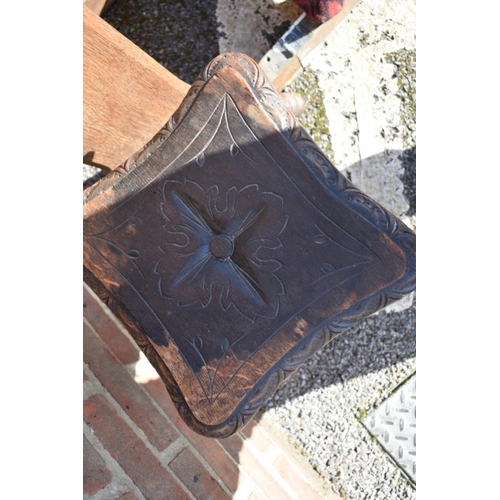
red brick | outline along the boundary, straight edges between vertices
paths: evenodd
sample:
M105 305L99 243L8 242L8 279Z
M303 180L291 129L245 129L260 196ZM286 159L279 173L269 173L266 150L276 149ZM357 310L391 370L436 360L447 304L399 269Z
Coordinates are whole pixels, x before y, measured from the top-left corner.
M339 496L334 493L329 487L325 488L325 484L319 475L310 464L307 463L303 457L298 457L291 448L285 436L281 433L272 428L268 428L265 424L257 423L263 429L269 437L270 441L276 446L282 450L286 457L300 473L305 481L326 500L343 500Z
M248 474L259 488L264 492L269 499L276 500L289 500L290 496L277 481L259 461L239 435L234 435L221 441L221 443L229 453L240 465Z
M239 451L240 451L243 445L243 439L238 435L234 435L220 440L221 444L224 448L234 460L238 462L239 455Z
M265 453L270 446L271 442L266 432L257 424L252 420L242 429L241 434L253 444L261 453Z
M161 452L178 438L178 433L156 408L142 389L140 385L135 382L127 371L112 354L99 338L84 323L84 359L95 375L127 414L145 434L150 442Z
M142 384L149 394L152 396L162 409L172 421L178 430L184 434L188 434L196 435L184 422L178 413L176 408L164 384L161 379L156 379L154 380L150 380L146 383Z
M177 429L183 434L209 464L231 493L235 492L237 488L239 475L241 474L234 460L227 454L218 440L201 436L193 431L187 426L179 415L170 397L166 388L161 380L152 380L143 385L165 412L172 420Z
M105 462L85 436L83 436L83 490L85 494L91 495L104 488L108 485L112 478L110 471L106 467Z
M200 454L210 465L231 493L235 493L238 485L238 479L240 472L236 464L226 453L218 441L211 438L207 438L200 435L193 435L187 438Z
M120 465L148 500L185 500L187 495L171 474L159 461L127 424L116 412L102 395L95 395L84 402L84 420L91 428L104 447Z
M117 325L108 315L104 309L105 305L103 304L90 293L84 285L83 294L84 316L104 342L122 364L127 364L139 361L139 354L138 347L127 338Z
M296 468L288 458L282 452L274 462L273 466L278 473L283 479L292 489L296 493L299 498L306 498L309 500L320 499L322 498L307 481L300 471Z
M196 498L200 500L209 500L230 499L229 495L222 489L216 480L190 450L186 448L173 459L169 464L176 475Z

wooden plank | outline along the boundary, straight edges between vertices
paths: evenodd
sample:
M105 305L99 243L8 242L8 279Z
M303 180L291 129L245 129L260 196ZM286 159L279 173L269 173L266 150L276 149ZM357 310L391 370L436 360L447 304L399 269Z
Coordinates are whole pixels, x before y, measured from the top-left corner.
M276 74L272 82L274 86L277 90L280 90L293 81L302 72L303 68L298 57L294 57L283 69L283 70Z
M114 169L120 165L149 141L167 121L179 106L190 87L170 72L84 5L84 135L83 155L85 163Z
M276 52L273 48L269 50L259 62L274 86L277 90L281 90L287 85L291 83L300 73L317 47L319 47L339 24L352 10L359 2L359 0L345 0L342 10L336 16L324 23L318 23L316 28L312 29L310 38L287 60L283 54ZM296 27L297 32L301 29ZM308 25L312 22L308 20ZM284 37L288 36L285 33ZM294 38L293 35L289 38Z

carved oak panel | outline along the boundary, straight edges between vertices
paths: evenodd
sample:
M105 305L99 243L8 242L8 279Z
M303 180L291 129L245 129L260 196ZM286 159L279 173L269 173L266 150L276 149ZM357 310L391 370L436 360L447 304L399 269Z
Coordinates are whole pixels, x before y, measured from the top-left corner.
M285 378L335 334L413 290L415 277L415 235L402 223L349 183L331 164L302 129L253 61L240 54L225 54L211 62L196 81L178 111L154 139L123 166L86 191L84 202L84 278L124 323L162 377L181 415L194 430L208 436L225 437L239 430Z

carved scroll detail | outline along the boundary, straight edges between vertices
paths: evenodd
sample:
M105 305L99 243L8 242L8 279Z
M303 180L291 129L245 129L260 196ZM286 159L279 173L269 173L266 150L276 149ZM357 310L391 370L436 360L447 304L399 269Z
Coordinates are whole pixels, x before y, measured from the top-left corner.
M370 198L356 187L335 168L306 132L302 129L295 129L291 138L301 153L307 160L306 165L318 176L324 181L331 191L345 200L351 205L356 207L357 211L369 222L394 240L407 254L407 268L403 277L386 292L379 308L384 307L390 303L403 297L415 289L415 278L416 264L415 260L416 242L414 233L403 223L387 210ZM368 313L356 321L359 321L372 313Z
M170 134L171 133L164 128L162 128L153 138L121 165L84 191L83 200L85 204L101 194L107 189L114 185L116 181L135 168L140 165L156 151L165 141Z

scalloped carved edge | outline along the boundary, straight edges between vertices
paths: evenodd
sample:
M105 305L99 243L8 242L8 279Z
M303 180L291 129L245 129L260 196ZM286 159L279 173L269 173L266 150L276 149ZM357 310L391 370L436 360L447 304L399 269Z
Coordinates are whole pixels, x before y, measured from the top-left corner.
M83 199L84 203L87 203L101 194L107 189L113 186L117 180L133 169L140 165L162 145L170 134L171 133L164 128L162 128L153 138L121 165L91 186L86 189L83 194Z
M332 192L341 197L349 204L354 205L366 220L389 236L405 251L408 265L404 274L397 282L338 315L305 338L286 355L281 361L265 374L227 420L218 425L208 426L198 421L189 408L170 371L132 317L126 314L109 292L88 270L84 268L84 280L127 328L160 375L181 417L192 430L207 437L220 438L228 437L242 429L283 382L288 378L310 357L342 332L379 310L410 293L415 289L416 251L416 238L414 233L397 218L358 189L335 168L306 132L300 127L295 117L283 101L256 62L244 54L228 53L217 57L206 66L192 86L178 109L153 139L119 168L85 191L85 201L89 201L113 185L116 180L141 163L159 148L186 115L203 87L222 68L231 68L239 73L248 83L264 108L283 135L287 137L303 159L306 166L325 183Z

